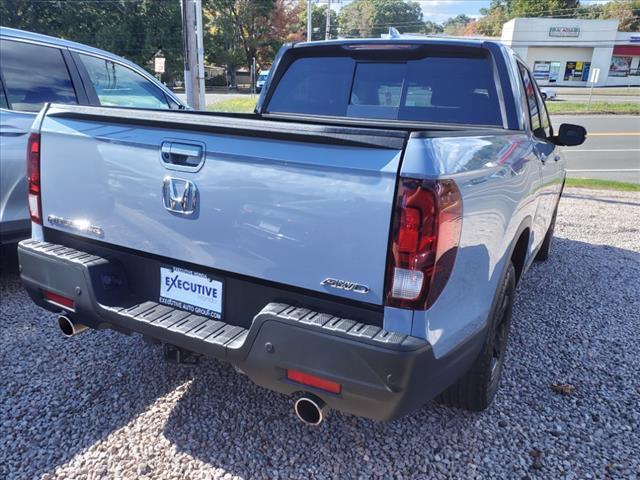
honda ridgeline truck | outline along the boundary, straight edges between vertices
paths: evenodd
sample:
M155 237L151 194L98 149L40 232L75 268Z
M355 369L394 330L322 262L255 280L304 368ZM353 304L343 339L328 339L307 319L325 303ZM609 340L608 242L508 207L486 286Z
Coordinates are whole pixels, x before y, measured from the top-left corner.
M399 37L387 39L345 40L284 45L279 53L252 115L60 105L45 105L33 125L28 147L28 190L33 237L18 245L22 281L36 304L59 314L60 327L69 336L89 328L138 333L164 343L166 354L182 361L206 354L229 362L263 387L297 397L296 414L308 424L320 424L328 407L377 420L390 420L413 411L435 396L448 405L478 411L492 403L503 370L515 285L534 259L547 259L566 171L559 147L582 144L587 134L582 127L564 124L554 129L530 69L508 47L489 41Z

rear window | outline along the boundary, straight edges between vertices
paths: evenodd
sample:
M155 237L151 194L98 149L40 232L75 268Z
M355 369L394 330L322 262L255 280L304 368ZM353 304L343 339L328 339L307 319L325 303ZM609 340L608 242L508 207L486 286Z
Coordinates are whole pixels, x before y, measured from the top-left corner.
M301 58L291 64L282 77L267 107L267 112L411 121L492 125L503 126L491 60L486 56L428 55L422 58L403 61L379 61L357 60L350 57L328 56Z
M0 43L0 65L5 83L6 92L8 102L13 109L24 111L39 111L46 101L67 104L77 104L77 97L67 67L60 50L56 48L7 40L2 39Z

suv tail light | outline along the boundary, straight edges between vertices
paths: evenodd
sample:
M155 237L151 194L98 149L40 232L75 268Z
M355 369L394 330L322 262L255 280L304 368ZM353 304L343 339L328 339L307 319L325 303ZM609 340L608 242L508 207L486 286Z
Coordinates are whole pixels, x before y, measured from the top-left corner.
M445 286L453 267L459 243L462 219L462 203L460 193L454 181L450 180L420 180L400 177L394 211L386 284L386 305L400 308L422 310L431 307Z
M40 135L36 133L31 133L28 140L27 157L28 202L31 220L36 223L42 225L41 193L40 170Z

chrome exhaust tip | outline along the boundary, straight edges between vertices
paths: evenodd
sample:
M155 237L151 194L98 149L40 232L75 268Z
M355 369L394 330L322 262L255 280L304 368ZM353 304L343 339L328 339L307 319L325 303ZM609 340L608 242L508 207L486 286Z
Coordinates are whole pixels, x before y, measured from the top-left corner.
M79 334L87 330L88 328L86 325L72 321L70 318L65 315L58 315L58 323L59 327L63 334L67 337L71 337Z
M310 394L306 394L297 399L294 405L294 410L298 419L307 425L316 426L320 425L325 419L328 408L325 402L316 396Z

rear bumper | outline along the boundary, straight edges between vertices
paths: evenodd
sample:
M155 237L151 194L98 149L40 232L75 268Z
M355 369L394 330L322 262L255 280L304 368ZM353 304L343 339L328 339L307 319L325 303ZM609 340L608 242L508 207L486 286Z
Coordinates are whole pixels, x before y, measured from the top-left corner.
M22 280L32 299L41 306L52 311L62 311L60 307L46 301L41 294L45 289L75 300L74 309L67 309L70 317L93 328L111 328L128 333L136 332L188 350L230 362L247 374L254 382L269 389L288 394L305 391L318 395L332 408L377 420L391 420L414 410L439 393L455 379L455 375L467 353L444 359L435 359L430 346L425 340L385 331L379 327L277 301L267 303L246 328L206 318L151 301L143 301L133 296L127 284L127 270L120 262L63 246L34 240L25 240L19 244L18 249ZM340 394L332 394L286 380L286 369L295 369L340 383L342 387Z

